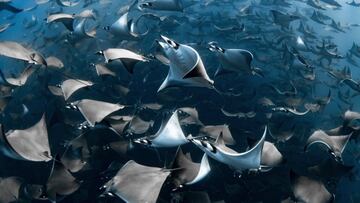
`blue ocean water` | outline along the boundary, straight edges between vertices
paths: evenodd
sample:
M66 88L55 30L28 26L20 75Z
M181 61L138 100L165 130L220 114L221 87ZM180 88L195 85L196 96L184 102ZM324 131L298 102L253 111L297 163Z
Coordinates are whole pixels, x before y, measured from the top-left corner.
M0 158L0 202L213 202L345 202L360 202L359 146L360 38L360 2L348 0L137 0L13 0L8 2L0 0L0 6L8 5L21 10L16 12L0 7L0 27L9 26L0 32L1 153ZM50 17L58 14L67 15L49 23ZM127 19L120 26L115 23L126 15Z

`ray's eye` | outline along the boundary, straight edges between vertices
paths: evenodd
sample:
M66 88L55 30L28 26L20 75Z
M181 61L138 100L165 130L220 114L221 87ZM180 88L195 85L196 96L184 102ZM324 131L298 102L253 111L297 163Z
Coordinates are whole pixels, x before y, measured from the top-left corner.
M213 153L216 153L216 148L211 144L207 142L200 141L203 147L207 148L207 149Z
M141 139L137 141L135 141L141 144L147 145L151 145L151 141L147 139Z
M179 45L179 44L171 40L166 40L166 41L169 45L175 49L178 49Z
M224 49L223 49L220 47L216 47L217 50L223 53L224 53Z
M140 7L147 8L147 7L151 7L154 5L150 2L146 3L144 3L140 5Z
M216 149L212 144L208 143L206 145L207 149L209 149L212 153L216 153Z
M105 194L111 197L115 197L115 195L111 192L107 192L109 193Z

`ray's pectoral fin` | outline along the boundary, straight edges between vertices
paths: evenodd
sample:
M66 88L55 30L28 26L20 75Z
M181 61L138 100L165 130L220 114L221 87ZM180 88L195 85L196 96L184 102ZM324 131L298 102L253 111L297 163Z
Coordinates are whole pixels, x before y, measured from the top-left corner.
M158 92L159 92L165 89L173 87L178 87L176 86L180 83L172 79L168 76L163 82L158 90Z
M67 29L72 32L74 31L74 29L73 25L74 19L64 19L62 22Z
M135 66L138 61L137 61L130 59L121 59L121 61L124 66L128 72L132 74L134 71Z
M219 77L217 76L228 74L234 72L225 68L221 65L219 65L219 66L214 74L214 77Z
M183 76L183 79L198 77L206 77L206 73L204 73L203 69L202 64L198 62L190 71Z

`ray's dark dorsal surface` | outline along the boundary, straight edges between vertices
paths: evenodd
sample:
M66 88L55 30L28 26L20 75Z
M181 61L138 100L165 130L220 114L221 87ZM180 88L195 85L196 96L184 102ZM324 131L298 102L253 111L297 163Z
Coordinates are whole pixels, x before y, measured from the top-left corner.
M198 203L360 203L360 0L91 0L0 0L0 203Z

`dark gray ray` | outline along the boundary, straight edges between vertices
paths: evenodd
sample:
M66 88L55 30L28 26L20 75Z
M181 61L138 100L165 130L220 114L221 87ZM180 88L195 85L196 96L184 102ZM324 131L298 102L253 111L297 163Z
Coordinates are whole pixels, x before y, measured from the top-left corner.
M218 161L225 164L238 171L242 171L248 169L253 169L258 170L261 166L261 158L267 130L266 126L264 132L261 138L256 144L255 146L250 149L246 151L241 153L237 152L226 146L223 139L221 133L216 142L212 143L195 139L191 140L194 144L202 150L209 156Z
M59 6L68 7L72 7L77 5L82 1L78 0L74 1L70 0L56 0L56 2Z
M98 15L96 10L92 9L86 9L84 10L78 14L75 15L75 17L80 18L89 18L95 20L96 20L97 16Z
M182 12L183 10L184 9L182 0L142 0L138 5L139 8L142 9L163 10L166 11L177 11Z
M341 159L343 150L344 150L352 134L353 133L351 133L347 135L342 135L330 136L325 132L321 130L318 130L311 134L311 135L308 139L306 144L305 149L306 150L311 146L315 144L321 144L326 146L335 157Z
M4 95L6 96L1 96L0 99L0 111L4 111L4 110L8 104L13 98L11 95Z
M353 121L360 120L360 113L358 112L348 110L344 113L343 117L344 121L343 122L343 126L345 127L350 125Z
M244 112L240 112L232 113L225 111L222 107L221 111L225 116L229 117L244 118L254 118L256 116L256 112L254 111Z
M193 124L198 125L203 125L203 124L199 119L199 114L196 108L188 107L183 107L178 109L178 114L179 120L181 125L189 125Z
M130 91L131 90L127 87L119 84L114 84L113 87L113 92L116 96L117 97L125 97Z
M326 7L322 4L318 1L320 0L309 0L305 3L308 3L306 4L314 8L322 10L326 10Z
M140 61L143 62L147 62L148 60L147 58L143 56L131 51L126 49L114 48L108 48L110 49L102 50L97 53L103 55L105 59L105 63L109 63L112 61L116 60L120 60L124 66L128 71L128 72L133 73L136 63Z
M2 203L6 203L15 202L19 201L19 198L20 194L19 193L23 180L17 177L8 177L4 178L0 178L0 202Z
M129 123L129 130L131 133L138 134L143 134L145 133L153 126L154 122L152 121L146 121L142 119L138 116L134 116Z
M292 15L275 10L271 10L271 14L273 15L274 23L279 25L284 28L289 28L291 22L295 20L298 20L299 18L298 16Z
M317 37L315 33L312 29L310 29L308 25L307 25L302 21L301 20L299 26L297 30L303 34L304 34L305 38L309 38L316 39Z
M117 133L121 134L123 133L126 126L130 123L133 118L132 116L122 116L114 117L116 116L111 116L105 119L109 124Z
M180 147L179 147L174 161L172 167L173 169L177 169L179 170L174 170L171 175L172 175L173 181L176 187L180 187L184 184L189 185L194 184L200 181L207 176L207 175L211 170L207 157L204 153L203 157L200 163L193 162L191 159L186 156L185 155Z
M320 106L324 106L330 103L331 99L331 91L330 89L326 97L322 97L314 98L317 104L322 105Z
M226 145L234 145L236 142L233 138L228 125L216 125L212 126L208 125L210 126L205 126L201 127L198 135L199 137L206 136L213 138L213 139L217 139L217 138L221 132L222 133L223 139Z
M352 79L348 78L345 79L340 82L343 83L347 85L352 89L356 91L360 92L360 86L359 82L356 81Z
M64 167L73 173L77 172L84 168L84 167L87 163L86 157L83 156L83 147L79 147L75 148L73 145L69 145L63 155L60 160Z
M96 27L89 31L87 31L85 27L87 22L88 18L82 18L79 22L79 23L74 26L74 29L72 33L74 37L75 35L77 39L90 38L95 38L96 36Z
M318 55L320 60L325 59L328 61L328 65L330 65L334 59L341 59L346 58L338 53L337 52L337 48L333 49L328 48L325 43L325 41L324 40L321 47L317 47L319 50L317 54Z
M191 47L186 45L180 44L166 37L161 36L164 42L158 41L170 63L170 67L169 72L166 78L158 90L158 92L169 87L187 86L196 87L204 87L213 88L213 81L209 77L206 72L204 65L200 56L196 50Z
M78 190L80 186L80 182L75 179L71 174L60 162L56 161L55 160L53 169L51 174L46 184L46 193L49 200L53 201L57 201L57 197L58 195L65 196L69 195L73 193Z
M312 175L323 180L338 180L350 172L355 167L351 166L346 166L330 158L314 166L307 167L307 171Z
M136 20L131 20L130 23L131 21L130 28L130 34L135 37L137 38L145 36L150 32L150 30L145 24L146 30L147 31L141 32L143 33L138 32L138 26L139 20L140 20L142 16L141 16Z
M307 70L313 70L314 68L309 62L303 55L299 53L299 51L294 48L293 47L292 53L295 58L292 63L290 68L294 68L299 69L299 68ZM306 45L304 41L299 35L296 40L296 45L295 43L296 48L300 50L304 50L304 51L309 49L307 43Z
M140 17L135 21L131 19L128 18L128 12L126 12L116 21L110 26L103 28L106 30L108 30L117 37L131 38L135 38L144 36L148 34L149 30L148 30L143 33L137 33L136 31L136 27L137 23L140 18Z
M11 95L13 92L13 88L5 85L0 85L0 95L4 97L8 96L12 96Z
M226 49L219 47L214 43L209 43L210 48L209 49L214 52L216 53L220 60L221 65L217 70L214 76L218 76L229 72L241 73L243 72L253 74L257 74L261 75L261 72L255 72L256 70L252 67L251 63L253 59L253 55L250 51L242 49Z
M266 169L275 167L282 163L283 159L283 157L274 144L266 141L265 140L264 144L261 157L261 167Z
M25 85L29 77L33 74L36 69L36 68L31 65L28 65L18 77L5 77L0 70L1 77L3 77L4 81L9 84L15 86L21 86Z
M218 31L228 33L234 33L243 32L245 29L245 25L243 24L239 25L236 25L223 27L215 25L214 24L214 28Z
M48 137L47 128L45 120L45 116L44 114L36 124L29 128L20 130L11 130L6 133L4 138L5 138L7 142L11 147L22 159L30 161L48 161L52 160Z
M141 105L140 103L140 108L154 110L159 110L163 108L163 105L162 105L158 103L142 103Z
M272 100L268 98L264 97L262 99L261 97L258 101L259 104L266 107L271 107L276 106Z
M340 22L337 23L333 20L332 20L330 25L328 25L337 31L342 32L346 33L345 32L345 31L343 27L340 23Z
M53 14L48 16L47 19L47 23L58 22L59 22L63 23L66 28L70 31L74 31L73 25L75 17L74 15L70 14L63 13L59 13L57 14Z
M132 36L130 32L130 23L128 19L128 12L126 12L116 21L109 27L104 28L107 29L112 33L118 36L133 37Z
M287 130L283 130L282 131L281 126L287 122L285 119L283 122L278 122L270 123L268 127L269 127L268 130L269 134L271 137L279 142L285 142L291 139L295 134L295 124L291 129Z
M306 109L306 111L301 112L295 109L296 108L284 107L273 107L271 110L274 112L281 112L295 114L293 115L303 116L310 112L310 109Z
M15 119L19 119L25 116L29 115L29 110L27 106L23 104L20 104L17 109L15 109L9 113L9 114L11 118L17 120Z
M32 53L30 55L31 61L28 63L32 63L38 65L38 64L43 65L47 67L47 62L46 60L40 53L32 51Z
M134 141L137 142L147 144L153 147L161 147L159 148L168 147L174 147L179 146L188 142L188 140L185 135L180 125L180 123L178 117L178 111L175 111L167 121L163 122L160 128L156 134L148 137L139 139Z
M304 98L302 98L298 96L296 97L288 97L284 99L284 103L288 106L296 108L294 107L300 107L304 102Z
M311 179L307 177L303 176L299 176L294 173L291 170L290 175L290 179L292 187L293 193L297 201L309 203L328 203L332 202L333 197L331 193L327 190L323 183L317 180Z
M92 86L94 84L90 81L88 81L76 79L69 79L64 81L63 81L61 85L61 89L63 93L65 101L66 100L68 100L71 96L74 93L80 89L86 87Z
M334 69L328 68L328 70L327 70L330 76L340 81L347 79L351 79L351 73L349 73L350 70L346 68L345 68L341 70Z
M313 113L316 112L317 112L321 110L321 106L319 104L313 103L305 103L304 106L304 108L309 109L307 110L311 110L309 111Z
M43 185L39 185L23 183L21 186L20 191L20 193L21 199L26 200L26 199L37 200L45 200L43 194L44 196L45 189Z
M24 28L26 29L30 29L34 27L38 24L38 19L35 15L31 15L31 17L29 18L24 19L23 24Z
M84 28L83 24L85 24L85 20L90 18L94 20L95 20L96 16L96 15L93 10L89 9L87 9L78 14L57 13L55 14L49 15L46 20L47 23L58 22L60 22L64 24L64 25L69 31L78 33L78 35L82 33L86 35L86 34L89 34L89 36L92 36L90 32L88 33L85 30L84 32ZM80 24L79 22L77 26L74 26L75 17L76 18L80 18Z
M144 166L136 163L135 161L131 160L124 165L119 171L114 178L105 184L106 192L113 194L121 198L126 202L131 203L141 203L145 202L152 203L156 203L159 194L162 186L168 176L169 176L170 172L160 168Z
M68 143L67 148L63 155L61 156L60 161L66 169L74 173L84 169L90 157L90 150L88 146L88 143L85 137L85 134L82 135L72 140Z
M106 117L112 113L119 110L124 108L124 106L116 103L112 103L101 101L87 99L83 99L75 102L74 103L80 111L89 124L93 127L96 123L100 122Z
M8 41L4 41L0 42L0 55L2 55L8 57L25 61L29 63L34 64L47 65L45 60L40 54L35 51L26 48L20 44L16 42Z
M108 147L114 151L123 158L128 158L128 153L133 147L132 142L125 140L119 140L121 141L117 141L109 143L107 146Z
M103 55L105 59L105 62L108 63L114 60L121 59L129 59L139 61L147 61L147 59L143 56L135 53L129 50L117 48L108 48L110 49L103 50L98 53Z
M290 80L290 84L292 89L291 91L285 90L284 91L280 90L277 86L273 85L270 85L278 94L283 95L289 96L290 95L297 95L298 92L297 89L291 81Z
M103 76L107 75L111 76L116 77L116 73L112 71L107 67L106 68L105 64L95 64L94 67L95 65L96 72L98 76Z
M62 61L58 58L54 56L51 56L46 58L47 66L49 67L56 68L60 69L64 67L64 65Z

